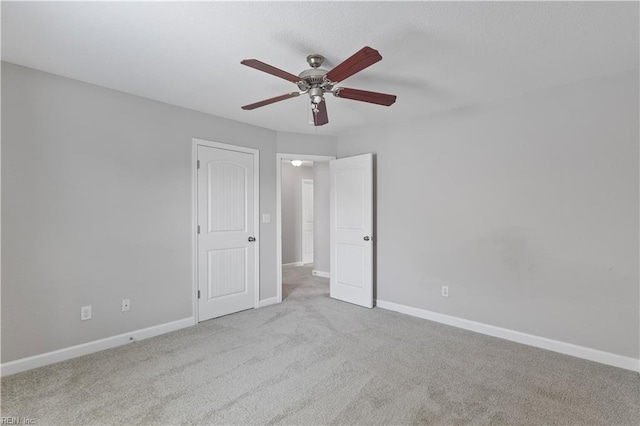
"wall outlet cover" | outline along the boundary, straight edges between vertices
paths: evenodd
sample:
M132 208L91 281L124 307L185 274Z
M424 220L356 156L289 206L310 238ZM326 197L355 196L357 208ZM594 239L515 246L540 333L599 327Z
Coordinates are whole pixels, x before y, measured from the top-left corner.
M81 307L81 320L90 320L92 317L92 306L91 305L87 306Z

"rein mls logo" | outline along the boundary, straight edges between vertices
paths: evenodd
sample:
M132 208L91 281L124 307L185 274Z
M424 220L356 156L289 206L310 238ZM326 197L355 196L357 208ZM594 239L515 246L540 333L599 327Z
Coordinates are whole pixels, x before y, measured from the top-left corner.
M34 425L36 424L35 419L33 419L25 417L19 418L21 417L0 417L0 424L3 425Z

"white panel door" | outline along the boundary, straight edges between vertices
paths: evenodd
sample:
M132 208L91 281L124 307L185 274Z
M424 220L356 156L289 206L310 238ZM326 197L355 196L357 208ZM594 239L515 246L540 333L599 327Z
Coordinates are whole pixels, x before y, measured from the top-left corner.
M254 184L254 154L202 146L198 146L197 151L199 168L197 177L198 205L198 278L199 300L198 320L202 321L248 309L253 308L258 272L255 263L257 246L255 225Z
M314 242L313 238L314 234L314 206L313 202L314 198L313 189L313 180L307 179L302 179L302 259L303 263L312 263L314 259Z
M372 153L330 161L330 195L331 263L330 297L369 308L373 308L373 196L373 186Z

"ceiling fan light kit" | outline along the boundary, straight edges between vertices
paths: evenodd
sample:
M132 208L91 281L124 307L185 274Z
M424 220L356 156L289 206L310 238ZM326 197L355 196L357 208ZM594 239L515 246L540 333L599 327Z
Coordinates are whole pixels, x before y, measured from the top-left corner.
M314 126L320 126L328 123L328 117L324 95L331 92L336 97L387 106L392 105L396 100L396 96L382 93L339 87L335 87L338 83L383 59L378 51L366 46L329 71L325 69L320 68L325 59L322 55L314 54L307 56L307 62L311 68L303 71L297 76L262 62L255 59L246 59L240 62L242 64L287 80L296 84L299 91L282 95L251 104L243 106L243 110L251 110L277 102L306 94L309 96Z

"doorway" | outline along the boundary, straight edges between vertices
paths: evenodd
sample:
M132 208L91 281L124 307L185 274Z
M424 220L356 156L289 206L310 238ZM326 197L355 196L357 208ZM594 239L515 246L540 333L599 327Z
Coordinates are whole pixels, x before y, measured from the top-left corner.
M283 295L283 268L288 282L293 276L296 282L311 282L306 279L313 276L329 278L330 274L328 197L329 185L329 162L336 157L292 154L277 154L277 301L282 303ZM323 190L327 197L324 201Z

